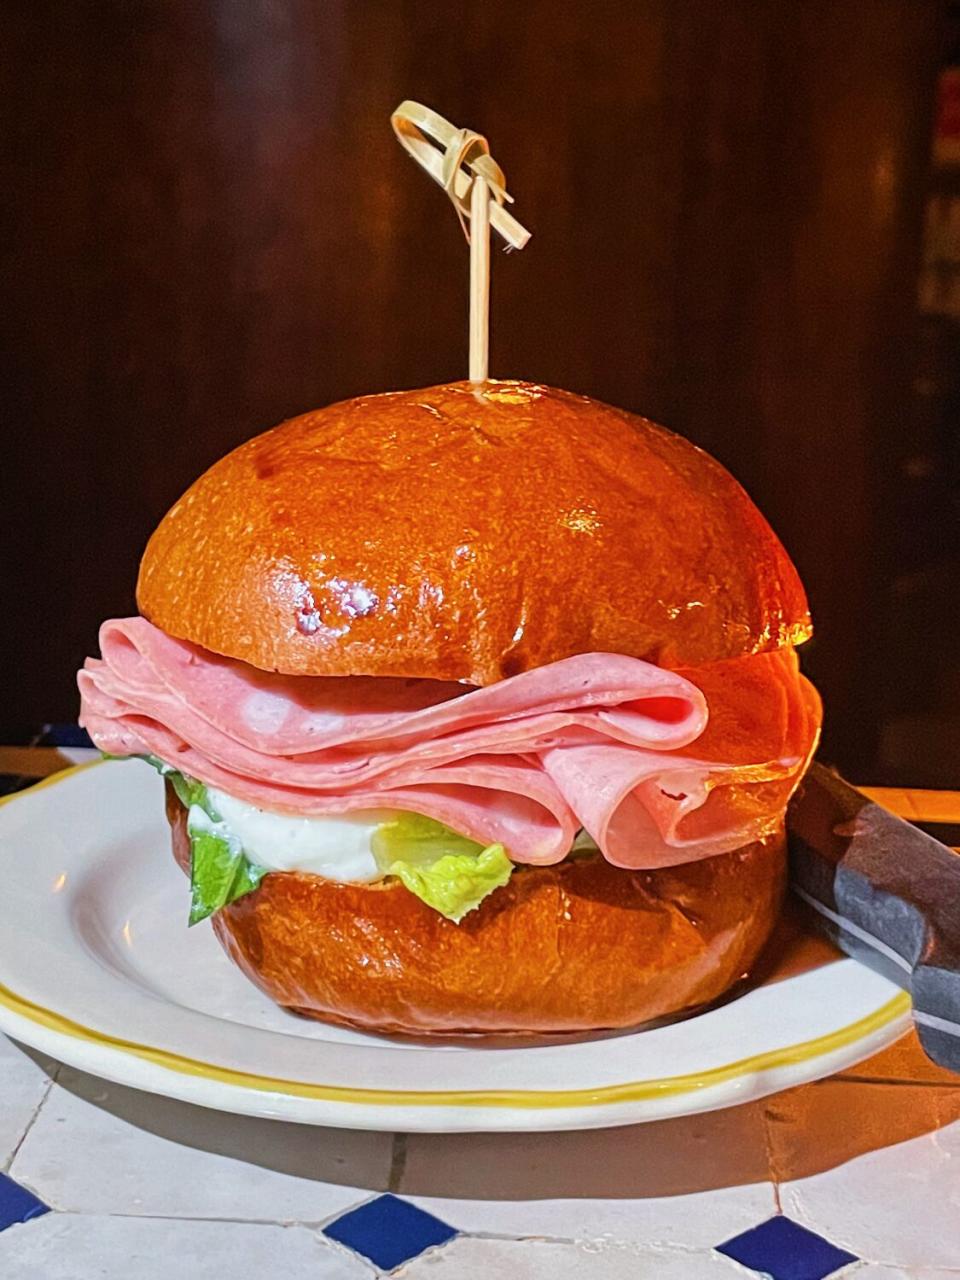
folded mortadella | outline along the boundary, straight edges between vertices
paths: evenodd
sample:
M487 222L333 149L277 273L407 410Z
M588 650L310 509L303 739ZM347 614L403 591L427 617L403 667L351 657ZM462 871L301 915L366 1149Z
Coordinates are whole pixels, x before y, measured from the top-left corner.
M677 672L624 655L587 652L479 688L417 679L288 676L267 673L171 637L141 617L107 621L100 630L101 659L89 659L78 677L82 697L81 720L100 749L115 755L153 754L190 776L264 808L313 815L391 808L420 812L486 844L501 841L516 862L553 863L565 857L579 828L587 829L610 862L638 869L687 862L733 849L771 833L814 748L819 720L818 696L800 674L791 648Z

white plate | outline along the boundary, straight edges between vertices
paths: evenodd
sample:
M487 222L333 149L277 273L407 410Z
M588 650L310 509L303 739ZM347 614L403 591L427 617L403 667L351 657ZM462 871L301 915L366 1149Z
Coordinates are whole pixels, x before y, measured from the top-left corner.
M681 1022L641 1032L525 1047L494 1047L471 1043L420 1046L327 1027L280 1011L225 958L207 923L187 930L188 888L170 853L160 778L138 762L108 762L74 768L4 802L0 821L0 1030L72 1065L120 1083L224 1110L314 1124L407 1131L545 1130L618 1125L729 1106L832 1073L857 1062L896 1039L909 1025L909 998L889 982L846 958L797 973L783 971L719 1007Z

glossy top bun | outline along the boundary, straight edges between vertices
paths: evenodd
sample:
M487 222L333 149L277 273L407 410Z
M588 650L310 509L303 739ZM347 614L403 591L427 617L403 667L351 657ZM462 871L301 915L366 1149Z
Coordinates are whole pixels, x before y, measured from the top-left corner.
M522 382L496 382L479 389L465 383L353 399L295 418L239 447L208 470L165 517L147 545L137 586L140 612L169 634L260 668L292 674L412 676L485 684L580 652L612 651L670 665L695 664L772 649L807 638L810 627L804 590L782 546L744 491L717 462L685 440L643 419L577 395Z

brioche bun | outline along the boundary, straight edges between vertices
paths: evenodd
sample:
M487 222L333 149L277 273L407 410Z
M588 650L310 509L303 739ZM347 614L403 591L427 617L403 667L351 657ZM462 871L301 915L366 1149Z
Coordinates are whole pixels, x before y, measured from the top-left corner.
M465 383L353 399L291 420L237 448L208 470L162 520L145 550L138 583L139 610L166 633L268 671L307 675L407 676L484 684L585 651L615 652L671 666L699 664L800 643L811 631L804 590L784 549L747 495L717 462L685 440L642 418L570 393L522 382L492 382L479 389Z
M652 871L628 871L611 866L600 854L569 859L549 867L518 867L511 880L455 925L391 879L371 885L340 883L292 872L269 873L256 890L217 912L212 927L225 951L257 986L279 1005L302 1015L363 1030L424 1036L467 1034L559 1034L631 1027L709 1004L749 972L777 920L785 885L785 844L782 834L711 859ZM167 807L176 859L188 873L190 856L186 812L168 782Z
M808 638L810 621L803 589L786 552L747 495L719 464L688 442L646 420L566 392L520 382L451 385L354 399L289 421L232 451L198 480L162 521L146 548L137 589L140 611L166 633L264 670L304 676L395 676L486 684L580 653L611 651L683 670L692 679L710 663L781 650ZM652 871L620 870L598 855L515 869L511 879L455 925L391 878L367 886L293 872L267 873L258 889L216 912L212 925L227 954L276 1003L301 1014L361 1029L421 1036L461 1034L561 1034L636 1026L710 1003L748 972L772 929L785 887L783 827L775 837L709 859ZM758 674L729 670L723 680L743 683L735 716L712 727L750 756ZM168 809L177 859L190 870L186 813L168 785Z

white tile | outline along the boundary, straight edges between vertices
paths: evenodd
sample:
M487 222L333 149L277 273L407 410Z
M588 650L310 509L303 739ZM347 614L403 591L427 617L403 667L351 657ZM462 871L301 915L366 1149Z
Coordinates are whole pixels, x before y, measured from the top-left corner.
M945 1270L937 1268L912 1268L905 1270L901 1268L870 1264L864 1264L854 1274L856 1280L957 1280L960 1275L960 1266L956 1269Z
M460 1237L441 1249L421 1256L393 1273L399 1280L444 1280L487 1280L491 1277L508 1277L512 1280L730 1280L733 1276L743 1280L744 1271L726 1258L713 1253L600 1242L589 1244L559 1243L535 1240L512 1241Z
M532 1233L558 1238L596 1239L605 1236L621 1242L683 1243L695 1247L707 1248L756 1225L776 1212L774 1193L771 1186L754 1186L746 1188L724 1188L709 1192L668 1197L596 1199L582 1198L535 1200L473 1201L434 1197L406 1196L416 1204L463 1231L518 1235Z
M276 1276L302 1277L306 1280L371 1280L373 1272L358 1259L348 1257L305 1228L231 1223L48 1214L44 1217L0 1233L0 1275L6 1280L130 1280L211 1280L223 1276L233 1280L262 1280Z
M386 1187L391 1157L391 1135L324 1129L222 1113L117 1086L65 1067L11 1166L11 1174L57 1208L75 1212L236 1218L240 1220L320 1223Z
M902 1267L960 1267L960 1090L929 1086L853 1085L831 1081L791 1091L767 1102L773 1164L782 1181L781 1200L785 1213L866 1260Z
M607 1236L624 1241L709 1247L764 1220L776 1211L775 1194L770 1180L761 1108L756 1105L624 1128L552 1134L409 1135L405 1167L399 1183L399 1192L464 1231L583 1239Z
M55 1065L38 1055L36 1060L17 1044L0 1035L0 1170L6 1168L49 1087L50 1073Z

